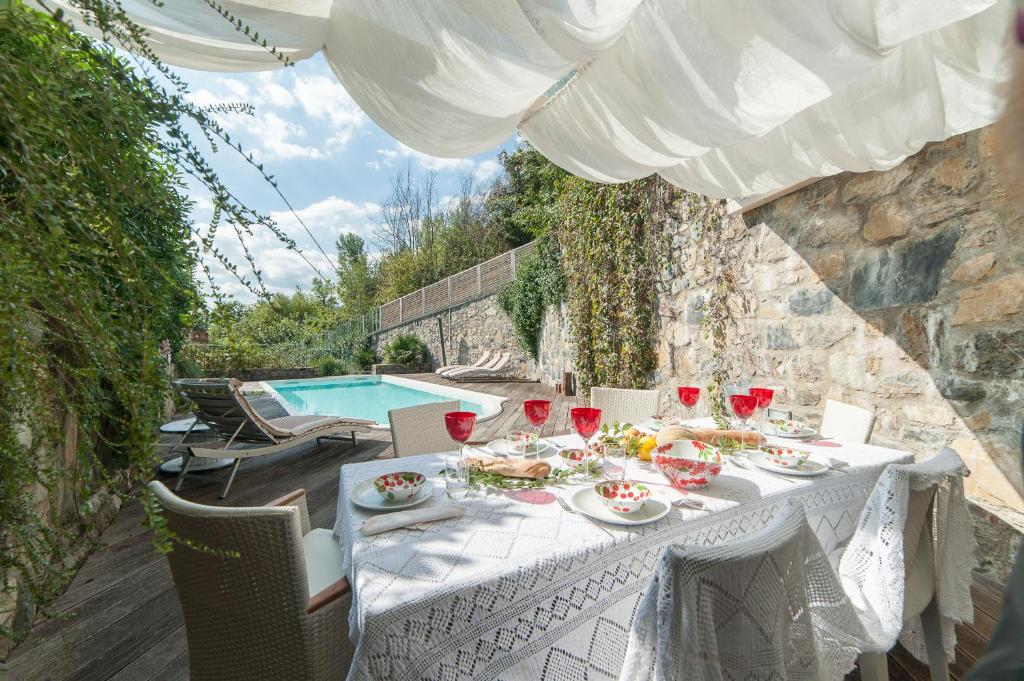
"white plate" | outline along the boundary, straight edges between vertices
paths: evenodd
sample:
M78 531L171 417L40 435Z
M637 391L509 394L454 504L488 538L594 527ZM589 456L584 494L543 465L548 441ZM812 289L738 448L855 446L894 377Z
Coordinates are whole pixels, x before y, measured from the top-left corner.
M539 455L544 456L554 452L548 451L553 449L551 444L543 440L538 441L538 451L522 452L514 452L506 440L502 439L496 439L487 443L484 448L499 456L509 456L522 457L527 456L531 457Z
M795 433L779 432L774 424L768 422L765 426L763 434L782 438L797 439L809 438L817 436L817 431L811 428L805 428L801 431Z
M641 525L657 521L664 517L672 508L671 504L656 490L652 490L652 495L637 514L633 517L627 517L608 510L601 498L592 487L585 487L572 494L568 500L571 507L583 514L598 521L621 525Z
M432 497L433 485L429 479L425 481L420 490L413 496L403 500L389 501L384 499L375 489L373 483L375 478L371 478L356 484L352 490L350 498L353 504L362 508L370 510L395 510L407 508L417 505Z
M773 472L796 476L815 476L824 474L829 470L828 466L809 459L799 468L791 468L778 465L768 460L764 453L759 451L749 453L747 458L752 463L758 467Z

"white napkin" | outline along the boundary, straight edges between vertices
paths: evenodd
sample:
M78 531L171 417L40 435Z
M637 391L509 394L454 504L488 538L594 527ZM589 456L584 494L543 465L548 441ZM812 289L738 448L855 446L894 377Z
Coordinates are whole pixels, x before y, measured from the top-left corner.
M441 506L388 513L376 516L364 522L360 530L362 534L368 536L397 529L415 524L462 517L465 512L464 508L453 505Z

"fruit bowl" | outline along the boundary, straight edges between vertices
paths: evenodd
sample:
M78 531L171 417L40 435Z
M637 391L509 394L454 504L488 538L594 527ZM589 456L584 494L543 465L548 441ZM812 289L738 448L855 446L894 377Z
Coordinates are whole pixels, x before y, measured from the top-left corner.
M417 494L423 486L426 479L423 474L412 472L395 472L385 474L374 479L373 485L377 492L385 499L389 501L399 501L407 499Z
M788 468L799 468L807 461L810 456L810 451L797 448L784 446L769 446L763 448L764 454L768 461L776 465Z
M720 474L722 469L722 458L718 449L710 444L694 440L676 440L659 445L653 452L654 463L674 488L685 491L704 487Z
M593 488L609 510L622 515L629 515L634 514L642 508L651 495L650 489L644 484L633 481L608 481L599 483Z

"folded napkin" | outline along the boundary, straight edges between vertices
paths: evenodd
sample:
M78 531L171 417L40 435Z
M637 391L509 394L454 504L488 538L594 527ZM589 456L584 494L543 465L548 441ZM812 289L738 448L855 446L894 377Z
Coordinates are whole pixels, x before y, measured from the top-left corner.
M765 437L759 433L753 431L727 430L708 428L704 428L684 427L684 429L692 439L716 445L725 440L731 440L737 442L742 442L743 445L759 445L766 442Z
M415 524L462 517L465 512L464 508L452 505L441 506L388 513L376 516L364 522L361 528L361 534L368 536L397 529Z
M469 465L485 472L510 477L537 479L547 478L551 470L551 465L541 460L511 459L488 457L469 457L467 460Z

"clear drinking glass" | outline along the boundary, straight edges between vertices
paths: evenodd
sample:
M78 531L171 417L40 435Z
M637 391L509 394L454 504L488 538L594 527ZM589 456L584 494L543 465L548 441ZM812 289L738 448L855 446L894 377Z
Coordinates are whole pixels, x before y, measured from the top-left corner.
M445 464L444 473L446 494L451 501L459 501L465 499L469 491L469 468L463 456L459 454L445 456Z
M626 480L626 475L628 464L627 450L623 447L617 444L606 444L604 450L604 471L606 480L622 481Z

